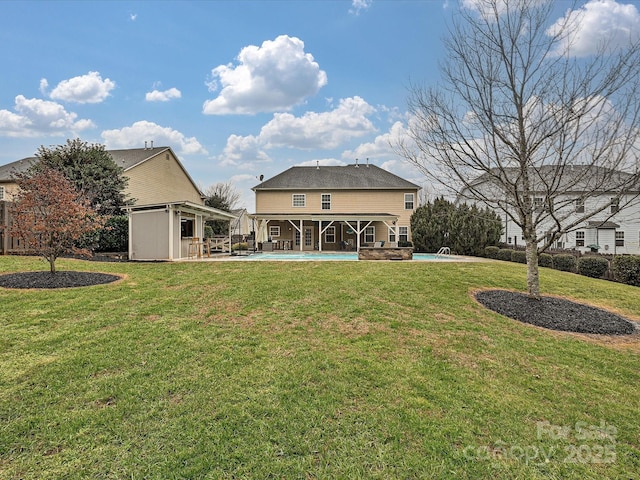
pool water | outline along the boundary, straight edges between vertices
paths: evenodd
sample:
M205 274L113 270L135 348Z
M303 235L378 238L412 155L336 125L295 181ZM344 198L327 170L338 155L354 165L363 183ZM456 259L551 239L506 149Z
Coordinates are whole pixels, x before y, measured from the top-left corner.
M345 253L335 252L290 252L288 253L261 253L247 256L245 260L258 261L278 261L282 260L295 261L358 261L358 254L354 252ZM442 255L419 253L413 253L413 261L440 261L453 260L455 257L448 255Z

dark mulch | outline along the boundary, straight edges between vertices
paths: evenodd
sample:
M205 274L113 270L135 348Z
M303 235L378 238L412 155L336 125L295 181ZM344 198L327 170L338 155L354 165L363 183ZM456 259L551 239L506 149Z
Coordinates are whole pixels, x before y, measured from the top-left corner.
M532 299L526 294L502 290L489 290L476 293L476 298L480 303L491 310L522 322L554 330L582 333L610 335L623 335L635 333L635 325L631 322L618 315L601 309L554 297L543 297L539 300Z
M48 271L40 271L36 272L23 272L6 274L0 276L0 287L20 289L47 289L79 287L97 285L110 283L120 279L118 276L109 274L93 272L65 271L59 271L53 274Z

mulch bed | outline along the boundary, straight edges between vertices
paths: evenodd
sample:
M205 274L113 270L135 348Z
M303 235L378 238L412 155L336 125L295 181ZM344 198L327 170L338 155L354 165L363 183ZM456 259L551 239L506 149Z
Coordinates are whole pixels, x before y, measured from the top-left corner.
M47 289L81 287L111 283L120 279L120 276L95 272L63 271L52 273L48 271L38 271L36 272L23 272L6 274L0 276L0 287L18 289Z
M581 333L608 335L626 335L634 333L636 327L634 323L616 314L597 308L564 299L552 297L543 297L539 300L533 299L525 294L503 290L488 290L476 293L476 299L483 305L493 311L522 322L553 330Z

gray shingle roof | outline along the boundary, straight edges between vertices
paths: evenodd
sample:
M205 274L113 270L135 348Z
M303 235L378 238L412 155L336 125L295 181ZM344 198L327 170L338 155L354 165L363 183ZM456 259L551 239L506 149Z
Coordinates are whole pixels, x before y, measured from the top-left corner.
M329 190L387 189L392 190L420 189L420 187L400 177L374 165L352 165L342 166L321 166L317 167L295 166L253 187L253 191L272 190L316 190L320 189Z
M127 170L145 161L170 149L169 147L154 147L152 148L141 148L114 150L107 150L111 155L114 161L126 171ZM26 171L31 165L37 161L37 157L29 157L7 164L0 166L0 182L5 181L11 181L14 174Z

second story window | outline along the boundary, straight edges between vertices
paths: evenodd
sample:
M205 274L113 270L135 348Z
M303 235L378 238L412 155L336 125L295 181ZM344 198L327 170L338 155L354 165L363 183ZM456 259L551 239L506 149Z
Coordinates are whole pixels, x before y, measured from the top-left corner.
M585 212L585 208L584 199L576 199L575 202L575 212L578 213L583 213Z
M405 192L404 197L405 210L413 210L414 208L414 194L412 193L406 193Z
M619 199L615 198L611 198L610 201L610 213L617 213L619 210Z
M330 210L331 208L331 194L322 194L321 197L321 209L324 210Z
M292 197L292 206L295 207L305 207L306 205L306 194L293 194Z

